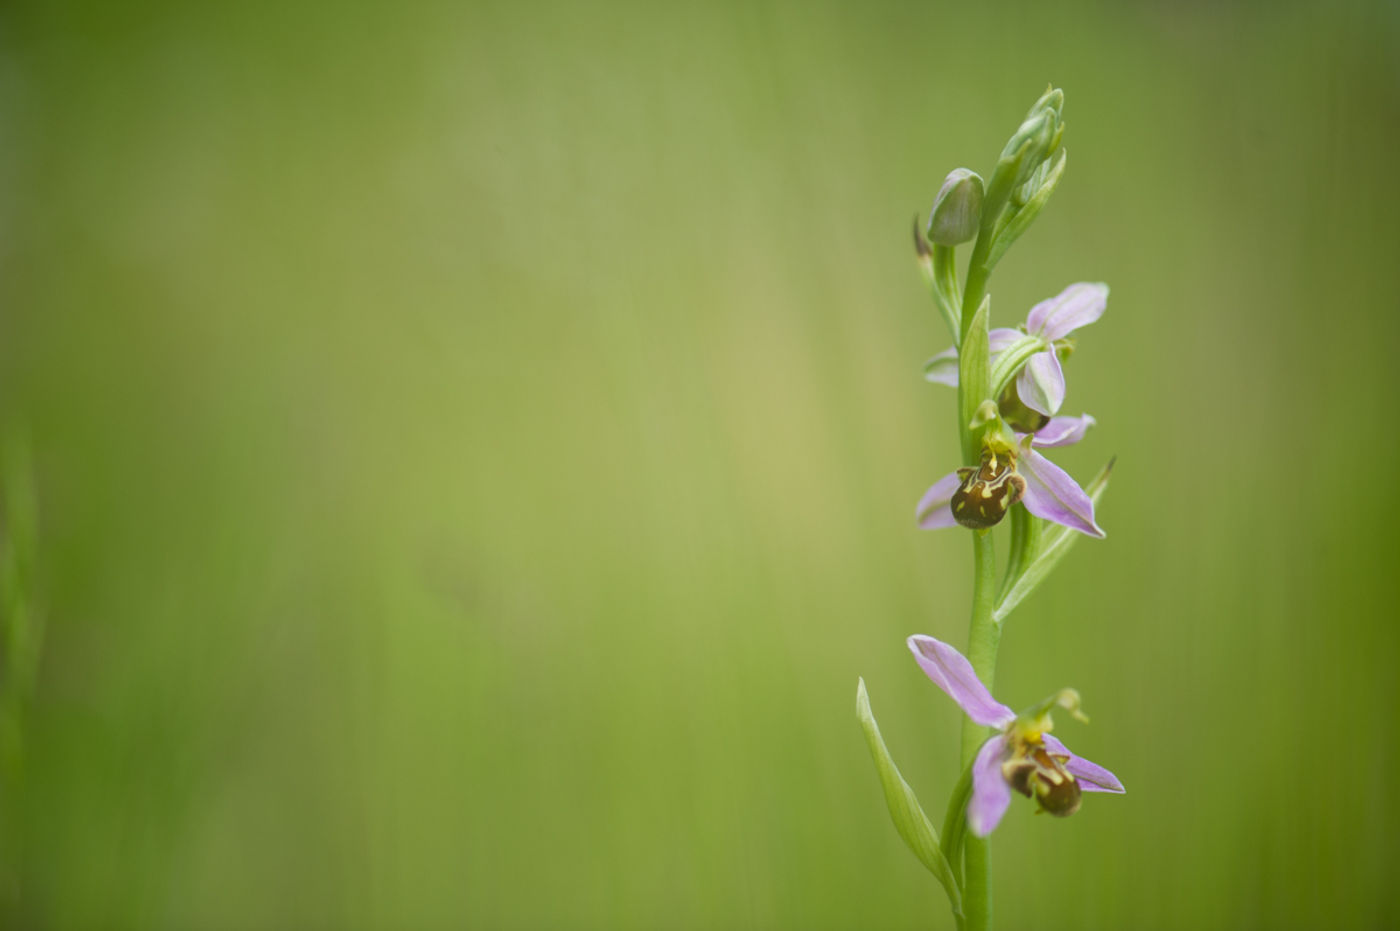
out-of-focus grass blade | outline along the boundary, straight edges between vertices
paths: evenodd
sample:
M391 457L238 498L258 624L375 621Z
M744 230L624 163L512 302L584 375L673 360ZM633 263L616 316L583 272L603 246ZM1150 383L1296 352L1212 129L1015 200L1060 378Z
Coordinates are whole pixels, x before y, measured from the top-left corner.
M1077 539L1084 534L1059 525L1054 525L1054 530L1045 534L1037 553L1001 600L993 613L994 620L1000 624L1050 573ZM1084 489L1096 507L1106 487L1116 458L1109 461Z
M863 678L858 680L857 701L857 715L879 774L891 817L900 835L911 850L942 884L950 900L954 913L961 919L961 894L953 873L939 846L936 832L912 790L904 780L889 754L871 710Z

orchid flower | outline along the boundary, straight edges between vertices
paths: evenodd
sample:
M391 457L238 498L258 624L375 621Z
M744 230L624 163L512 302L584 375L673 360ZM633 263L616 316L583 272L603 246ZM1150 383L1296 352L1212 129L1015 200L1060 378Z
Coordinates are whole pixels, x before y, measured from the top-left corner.
M960 524L977 530L997 524L1018 500L1031 514L1100 539L1106 534L1095 522L1093 501L1069 474L1035 450L1076 444L1096 421L1086 413L1079 417L1053 417L1036 433L1015 433L1016 444L985 443L980 467L959 469L935 482L920 500L915 513L919 528L934 529Z
M1053 727L1050 711L1058 705L1080 720L1086 720L1079 710L1079 696L1072 688L1063 690L1019 715L994 699L976 675L969 661L950 645L927 635L909 636L907 644L923 671L977 724L1000 729L999 733L989 738L979 750L971 768L971 794L966 813L968 827L976 836L985 837L997 826L1009 806L1012 790L1036 799L1042 811L1061 817L1072 814L1079 809L1082 792L1124 793L1123 784L1109 770L1075 755L1048 733Z
M1054 416L1062 405L1067 388L1055 343L1066 338L1075 330L1098 320L1104 312L1109 289L1106 284L1080 282L1069 286L1057 296L1038 303L1029 311L1023 332L1017 329L997 328L989 331L989 346L994 366L998 356L1023 343L1030 349L1039 344L1041 348L1029 356L1014 383L1015 392L1026 406L1044 416ZM930 381L956 387L958 383L958 354L955 346L931 358L925 367L925 378Z

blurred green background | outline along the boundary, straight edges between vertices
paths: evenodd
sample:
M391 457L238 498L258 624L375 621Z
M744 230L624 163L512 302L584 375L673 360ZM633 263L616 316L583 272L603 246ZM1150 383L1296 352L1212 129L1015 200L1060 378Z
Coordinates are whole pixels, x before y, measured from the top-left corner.
M985 171L1047 81L1065 88L1069 169L1053 202L992 278L994 324L1013 325L1032 303L1079 279L1111 283L1109 313L1079 339L1066 407L1099 417L1090 440L1056 458L1081 479L1120 457L1100 515L1109 539L1081 545L1008 624L996 692L1014 707L1076 685L1094 724L1060 723L1067 743L1120 774L1130 794L1089 798L1073 820L1041 819L1020 803L993 837L1002 928L1395 927L1397 684L1395 350L1400 347L1400 13L1383 0L1348 4L605 3L238 4L18 2L0 14L0 426L32 449L40 515L33 584L48 626L36 692L22 716L22 778L5 795L3 926L22 928L951 928L941 892L894 834L853 710L861 674L896 760L935 813L955 780L959 711L919 673L902 640L917 631L964 644L972 554L962 531L917 532L911 510L928 483L957 465L952 392L921 382L921 361L949 343L913 265L908 227L955 165Z

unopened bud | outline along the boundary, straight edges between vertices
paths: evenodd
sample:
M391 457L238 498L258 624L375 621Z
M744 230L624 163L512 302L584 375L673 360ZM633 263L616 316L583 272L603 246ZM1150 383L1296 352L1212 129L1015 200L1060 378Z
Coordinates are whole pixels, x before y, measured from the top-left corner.
M1013 186L1023 185L1044 161L1050 150L1050 146L1055 137L1058 120L1057 115L1052 110L1041 110L1025 120L1009 140L1001 156L1001 162L1014 164L1016 173L1012 182Z
M1032 116L1043 110L1052 110L1058 117L1062 110L1064 97L1063 90L1049 86L1047 90L1035 103L1028 112L1028 116Z
M1042 163L1031 175L1026 182L1012 191L1011 201L1014 206L1019 208L1027 204L1049 185L1052 192L1063 172L1067 154L1066 150L1060 149Z
M928 235L930 240L938 245L953 246L969 241L977 235L979 229L984 187L983 179L975 172L965 168L957 168L947 176L935 199L928 223Z

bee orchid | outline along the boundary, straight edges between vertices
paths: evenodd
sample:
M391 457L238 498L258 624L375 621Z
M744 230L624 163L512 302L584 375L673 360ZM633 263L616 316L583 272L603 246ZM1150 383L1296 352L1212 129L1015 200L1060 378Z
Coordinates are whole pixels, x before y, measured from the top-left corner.
M1054 417L1063 403L1066 387L1057 346L1074 331L1098 320L1105 311L1109 288L1103 283L1078 282L1069 286L1058 295L1036 304L1028 313L1023 331L1010 328L996 328L989 331L989 347L994 364L999 355L1030 338L1038 340L1039 350L1031 354L1007 392L1013 391L1028 408L1046 417ZM956 348L950 348L930 359L925 366L925 378L930 381L956 387L958 383L958 356Z
M966 811L967 825L976 836L985 837L998 825L1010 804L1012 790L1036 800L1041 810L1062 818L1079 810L1082 792L1124 793L1124 786L1111 771L1075 755L1049 732L1053 726L1050 710L1059 706L1078 719L1086 720L1079 710L1079 695L1067 688L1019 715L994 698L976 675L969 661L950 645L926 635L909 636L907 644L923 671L977 724L999 730L982 745L971 767L972 788Z
M984 529L998 523L1018 500L1031 514L1100 539L1106 534L1095 522L1093 501L1070 475L1035 449L1067 446L1079 442L1095 422L1093 417L1085 413L1079 417L1052 417L1035 433L1015 433L1016 444L992 442L985 444L978 468L962 468L936 481L919 501L915 515L920 528L935 529L959 524L974 529Z

